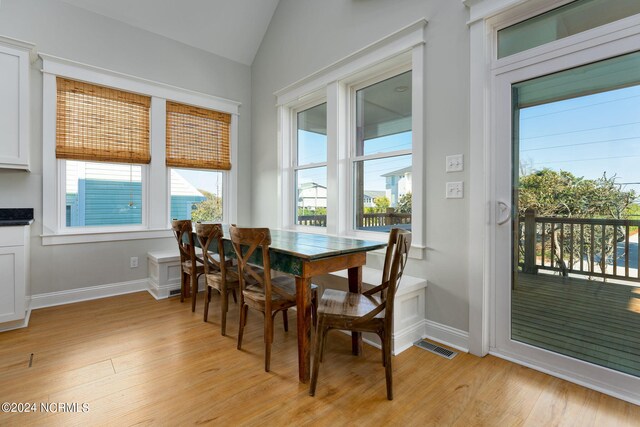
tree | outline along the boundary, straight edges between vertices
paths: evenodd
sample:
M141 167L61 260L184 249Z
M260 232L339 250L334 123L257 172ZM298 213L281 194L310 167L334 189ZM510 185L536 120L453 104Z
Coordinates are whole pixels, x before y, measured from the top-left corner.
M379 197L375 197L373 201L374 204L376 208L377 208L382 212L387 208L390 206L390 202L388 198L385 196L381 196Z
M192 210L191 216L193 221L222 221L222 199L212 193L202 190L197 190L204 195L206 199L198 203L196 209Z
M605 172L599 179L588 179L577 177L568 171L556 171L546 168L520 177L518 197L518 211L520 216L524 216L527 209L534 209L537 217L594 218L606 218L625 219L637 210L634 203L638 195L632 190L624 191L621 185L616 183L616 176L607 177ZM598 225L588 229L593 235L586 239L561 238L561 236L573 236L576 232L571 224L560 224L548 222L544 231L550 237L552 254L565 274L567 269L566 260L559 254L564 253L566 259L572 252L574 261L585 255L589 261L600 257L599 265L602 272L606 271L606 258L617 256L617 241L614 241L614 235L623 239L625 230L621 227L614 232L613 227ZM594 243L593 247L590 243L592 237ZM601 256L603 249L606 256ZM595 253L591 254L592 249Z
M411 213L412 211L412 193L408 192L410 193L406 193L400 197L396 211L398 213Z

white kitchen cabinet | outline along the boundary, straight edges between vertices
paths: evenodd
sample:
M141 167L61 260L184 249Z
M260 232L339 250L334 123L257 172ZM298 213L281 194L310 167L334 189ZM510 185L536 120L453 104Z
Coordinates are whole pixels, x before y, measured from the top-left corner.
M20 320L25 318L27 309L26 304L26 295L28 279L29 242L30 232L29 226L13 226L9 227L0 227L0 330L2 330L2 323Z
M34 45L0 36L0 168L20 169L29 170L29 96L30 66L31 60L34 56Z

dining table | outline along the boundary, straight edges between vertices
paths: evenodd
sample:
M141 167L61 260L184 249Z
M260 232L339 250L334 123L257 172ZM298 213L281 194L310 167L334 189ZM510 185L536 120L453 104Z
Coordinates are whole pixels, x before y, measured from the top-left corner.
M310 380L311 356L311 285L313 277L341 270L348 270L348 292L362 292L362 268L366 261L366 252L386 247L386 242L363 240L352 238L286 230L271 229L271 244L269 250L271 269L294 276L296 285L296 299L299 379L303 384ZM225 257L235 257L235 252L230 242L229 225L223 225ZM360 333L354 332L352 336L352 354L359 355L362 348L362 338ZM249 262L262 265L262 255L260 251L255 251L253 257ZM194 240L198 246L198 240L194 232Z

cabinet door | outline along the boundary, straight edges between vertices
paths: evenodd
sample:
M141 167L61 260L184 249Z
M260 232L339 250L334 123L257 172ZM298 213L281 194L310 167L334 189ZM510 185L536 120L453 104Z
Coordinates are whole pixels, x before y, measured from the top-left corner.
M6 168L29 169L28 120L29 109L28 105L29 95L29 52L22 49L16 49L0 43L0 130L0 168Z
M0 247L0 323L10 321L22 319L25 317L25 263L24 246L15 246L11 247Z

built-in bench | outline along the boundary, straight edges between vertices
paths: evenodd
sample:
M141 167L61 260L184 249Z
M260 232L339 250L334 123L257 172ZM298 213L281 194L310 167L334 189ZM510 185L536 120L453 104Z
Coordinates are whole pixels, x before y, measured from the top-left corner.
M148 272L149 292L157 299L163 299L171 296L180 294L180 277L181 273L180 266L180 257L177 248L174 250L156 251L147 253L148 265Z
M393 354L398 354L412 346L414 342L424 337L424 323L426 308L426 293L427 283L426 279L409 276L405 274L401 279L400 285L396 293L394 309L394 327L392 338ZM328 288L344 290L348 289L348 273L346 269L333 273L313 278L313 282L324 289ZM362 273L363 288L373 287L380 284L383 271L363 266ZM375 346L380 347L380 342L377 336L371 334L364 337L366 341Z

